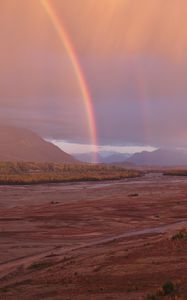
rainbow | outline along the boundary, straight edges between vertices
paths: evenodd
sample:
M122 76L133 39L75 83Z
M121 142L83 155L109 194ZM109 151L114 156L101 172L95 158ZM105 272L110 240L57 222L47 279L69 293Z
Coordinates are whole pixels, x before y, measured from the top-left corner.
M149 145L149 144L151 140L151 130L150 125L151 127L150 112L149 92L148 86L145 79L146 77L144 73L144 67L137 61L135 62L136 66L137 81L136 84L138 93L137 96L140 102L140 104L142 115L144 132L145 144Z
M55 9L52 5L50 1L51 0L40 0L40 1L46 12L57 34L58 35L63 46L66 50L74 70L77 80L79 84L82 95L82 96L84 103L90 135L92 146L93 144L93 152L96 154L94 158L94 161L96 161L98 148L97 150L97 133L94 114L94 110L92 104L92 100L85 77L84 75L75 50L73 46L72 42L67 32L66 31L62 21L59 17L55 11Z

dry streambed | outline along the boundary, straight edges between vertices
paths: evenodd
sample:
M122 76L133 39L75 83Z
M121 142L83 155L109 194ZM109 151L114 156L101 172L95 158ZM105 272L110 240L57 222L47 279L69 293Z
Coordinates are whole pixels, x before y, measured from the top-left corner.
M158 291L166 283L172 283L175 289L172 293L180 294L181 299L186 299L187 267L187 244L186 237L171 239L181 228L186 227L187 199L187 187L185 179L171 178L159 175L124 181L104 183L84 183L36 186L0 187L0 236L1 240L0 249L0 299L144 299L148 297L174 297L174 295L159 295Z

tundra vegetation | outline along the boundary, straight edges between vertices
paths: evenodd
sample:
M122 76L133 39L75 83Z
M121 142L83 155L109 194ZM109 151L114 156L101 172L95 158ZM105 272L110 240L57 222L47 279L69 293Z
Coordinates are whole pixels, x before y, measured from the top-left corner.
M171 281L167 281L169 282L164 283L162 287L157 290L156 292L149 294L147 294L146 299L149 300L159 300L163 299L172 300L179 300L183 298L180 298L180 282L175 283Z
M171 239L175 241L180 240L187 239L187 231L184 227L184 229L181 229L180 231L173 235Z
M29 184L52 183L86 181L116 180L137 177L141 175L140 171L132 170L128 170L120 166L113 165L95 164L81 164L77 163L75 164L53 163L47 163L25 162L0 162L0 184L16 184L14 185L23 184Z
M187 176L187 169L167 169L169 170L165 170L163 173L164 175L171 176Z

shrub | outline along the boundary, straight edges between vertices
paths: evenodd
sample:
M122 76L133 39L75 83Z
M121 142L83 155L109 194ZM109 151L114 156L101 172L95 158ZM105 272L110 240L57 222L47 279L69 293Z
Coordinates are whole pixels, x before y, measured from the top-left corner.
M158 300L163 298L168 296L173 298L170 299L177 299L175 298L179 296L179 284L175 283L171 282L173 281L169 281L165 283L164 283L162 287L155 292L150 294L147 294L146 299L149 300Z
M187 238L187 230L185 229L183 229L181 230L174 235L173 235L171 239L174 240L182 240L186 238Z

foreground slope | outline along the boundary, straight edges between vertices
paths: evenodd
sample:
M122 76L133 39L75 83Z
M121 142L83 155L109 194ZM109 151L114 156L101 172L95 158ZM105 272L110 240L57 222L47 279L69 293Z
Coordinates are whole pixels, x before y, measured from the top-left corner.
M0 126L0 161L27 161L46 162L44 161L53 162L69 162L67 163L75 162L75 159L68 154L64 152L56 146L51 143L46 141L33 132L27 129L20 128L16 128L5 126Z

